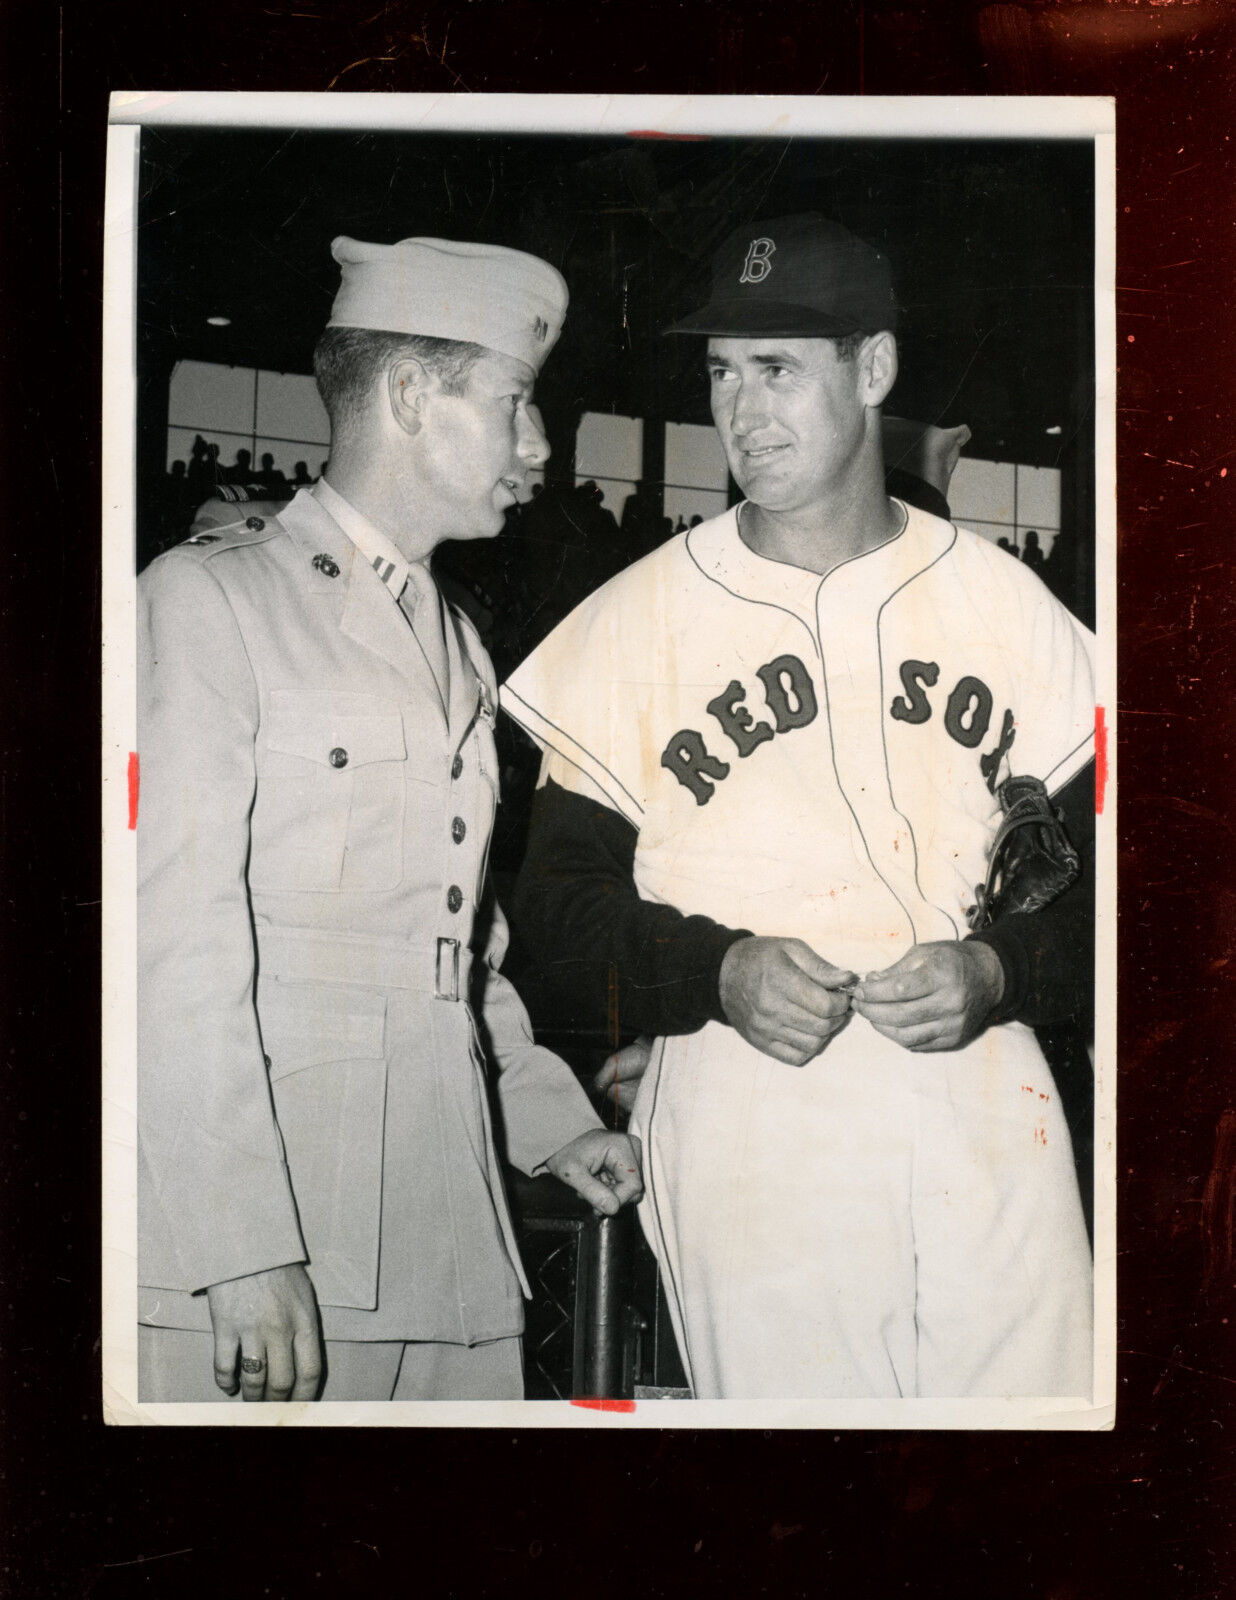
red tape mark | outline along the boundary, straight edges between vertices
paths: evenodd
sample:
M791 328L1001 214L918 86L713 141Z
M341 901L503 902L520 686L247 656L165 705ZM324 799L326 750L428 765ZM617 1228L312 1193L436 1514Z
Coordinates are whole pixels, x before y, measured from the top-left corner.
M624 1413L635 1413L637 1403L633 1400L594 1398L573 1398L570 1403L578 1407L602 1411Z
M628 130L626 136L635 139L664 140L670 140L682 142L707 142L711 136L699 134L675 133L652 129L643 130Z
M128 784L128 799L129 805L128 826L130 830L135 830L137 825L140 779L139 758L137 752L130 752L128 758L127 778Z
M1095 804L1096 816L1103 813L1108 772L1107 731L1105 708L1097 705L1095 716L1095 757L1096 761L1095 784Z

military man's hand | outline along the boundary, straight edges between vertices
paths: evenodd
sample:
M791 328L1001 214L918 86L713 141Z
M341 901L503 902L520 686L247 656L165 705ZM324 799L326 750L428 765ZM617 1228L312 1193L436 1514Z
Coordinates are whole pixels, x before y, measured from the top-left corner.
M653 1041L648 1036L641 1036L632 1043L609 1057L593 1080L592 1089L603 1098L607 1105L613 1105L628 1116L632 1111L641 1081L649 1064Z
M214 1367L216 1384L231 1396L240 1390L245 1401L315 1400L322 1376L322 1348L314 1289L303 1264L289 1264L210 1286L207 1291L214 1334Z
M620 1133L599 1129L584 1133L558 1151L545 1162L547 1170L578 1193L580 1197L605 1215L615 1215L627 1202L636 1201L643 1195L640 1142Z
M755 1048L788 1065L801 1066L818 1054L849 1019L850 997L846 987L856 982L856 973L832 966L801 940L751 936L738 941L726 952L720 971L720 997L727 1020Z
M960 1048L982 1032L1004 992L1004 976L999 957L989 945L979 941L946 941L917 945L886 971L866 976L854 991L854 1008L882 1035L911 1051L946 1051Z

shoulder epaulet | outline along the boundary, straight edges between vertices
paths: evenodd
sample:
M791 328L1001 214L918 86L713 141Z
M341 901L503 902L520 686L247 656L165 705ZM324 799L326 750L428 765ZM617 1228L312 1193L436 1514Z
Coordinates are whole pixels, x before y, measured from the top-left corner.
M176 548L213 553L226 549L261 543L274 537L283 531L279 516L283 503L248 504L244 509L246 514L237 516L237 508L213 499L198 510L189 537Z

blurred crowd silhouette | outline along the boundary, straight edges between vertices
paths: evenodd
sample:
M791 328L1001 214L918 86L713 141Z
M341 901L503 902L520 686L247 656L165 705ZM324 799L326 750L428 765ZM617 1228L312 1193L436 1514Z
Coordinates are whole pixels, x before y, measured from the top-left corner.
M663 513L663 484L639 481L626 495L618 518L606 507L599 483L591 479L576 484L555 479L533 484L530 499L510 507L502 533L496 540L442 545L434 567L448 595L470 615L492 656L501 679L580 601L615 574L668 539L705 520L701 512L673 519ZM174 460L163 478L157 517L139 533L139 565L187 537L199 508L214 497L233 502L282 502L316 481L328 463L297 460L289 477L266 451L255 466L251 450L239 448L230 464L222 462L220 446L199 433L194 438L188 461ZM1034 570L1064 604L1073 605L1074 556L1068 536L1056 533L1046 556L1037 530L1027 530L1020 553L1007 537L999 537L999 547ZM943 517L950 513L943 495L913 475L896 468L889 472L889 491Z
M530 499L510 507L502 533L494 541L447 543L435 556L435 570L448 595L470 615L493 658L501 680L580 601L615 574L674 535L705 520L701 513L675 519L664 514L661 483L638 482L624 498L620 518L607 508L599 485L593 478L576 484L554 479L532 485ZM328 463L297 460L289 477L266 451L255 466L251 450L239 448L230 464L223 463L219 445L197 433L187 462L175 459L163 478L156 526L145 525L139 536L139 565L187 537L200 506L216 497L228 502L284 502L317 479ZM1046 556L1037 530L1027 530L1020 553L1007 537L999 537L999 547L1034 570L1063 603L1072 606L1075 563L1068 536L1056 533ZM939 515L949 515L947 501L931 486L898 468L889 472L889 491Z
M1044 553L1038 531L1032 528L1026 531L1021 551L1003 535L997 542L1000 547L1034 571L1061 602L1076 611L1077 607L1073 591L1073 580L1076 564L1071 542L1067 535L1057 532L1053 535L1049 553Z
M435 559L435 570L451 597L469 613L493 656L500 676L509 671L586 595L630 563L689 525L684 516L673 520L662 513L661 485L636 484L625 498L619 520L606 506L598 482L592 479L576 484L555 480L533 484L529 500L510 507L502 533L497 540L443 545ZM311 474L307 460L297 460L291 477L277 467L268 451L255 466L251 450L239 448L232 463L223 463L219 444L197 434L187 462L175 459L163 479L157 526L141 530L140 565L187 537L199 508L215 497L231 502L283 502L316 480L327 464L322 460ZM702 514L693 514L690 525L704 521Z
M220 446L199 433L194 438L188 461L174 459L163 479L156 530L146 529L139 535L142 564L186 537L198 508L224 487L239 487L248 491L243 498L278 501L290 498L301 487L314 483L326 463L320 462L317 473L311 475L306 460L296 460L291 478L277 467L271 452L263 453L256 468L250 450L239 448L231 465L222 463Z

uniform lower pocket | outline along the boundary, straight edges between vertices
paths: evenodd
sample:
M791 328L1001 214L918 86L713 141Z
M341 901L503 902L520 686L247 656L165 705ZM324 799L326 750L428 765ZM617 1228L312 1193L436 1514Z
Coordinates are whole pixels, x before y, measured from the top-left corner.
M387 1070L385 1056L386 1000L379 992L357 988L292 984L262 978L258 986L258 1009L276 1116L283 1141L311 1273L320 1304L373 1309L377 1302Z

